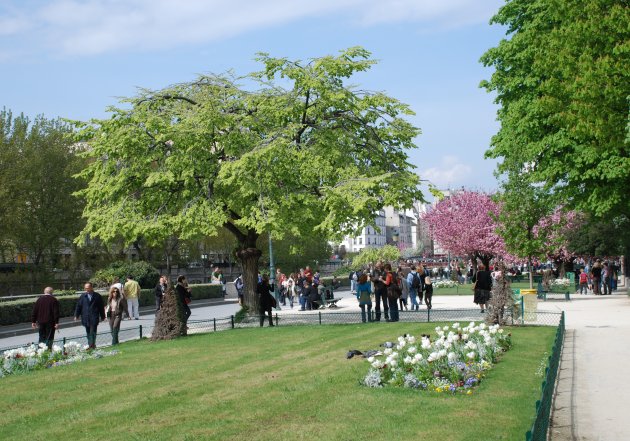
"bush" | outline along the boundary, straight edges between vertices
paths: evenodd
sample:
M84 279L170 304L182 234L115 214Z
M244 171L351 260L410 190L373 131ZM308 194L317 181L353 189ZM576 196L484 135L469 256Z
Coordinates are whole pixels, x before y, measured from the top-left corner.
M30 298L4 302L0 303L0 325L8 325L20 323L30 323L30 318L34 304L37 298ZM203 285L191 285L192 293L192 300L199 299L222 298L222 291L220 285L201 284ZM79 295L74 292L69 292L69 295L55 295L59 301L60 307L60 317L72 317L74 313L76 305ZM142 289L139 298L139 302L140 306L147 306L155 304L155 297L153 289ZM101 293L105 301L107 294Z
M92 282L97 286L102 287L109 287L113 282L113 280L117 277L124 283L128 275L132 275L139 284L141 288L154 288L158 283L160 275L158 270L150 264L142 261L136 262L119 261L111 264L107 267L96 272L92 278Z

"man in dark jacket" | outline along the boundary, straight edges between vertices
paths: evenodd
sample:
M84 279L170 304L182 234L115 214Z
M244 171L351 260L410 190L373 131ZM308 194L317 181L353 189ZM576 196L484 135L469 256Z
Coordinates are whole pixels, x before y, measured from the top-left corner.
M272 293L274 292L274 287L269 282L269 276L265 274L262 277L262 282L258 284L257 289L259 304L260 328L264 325L265 314L268 314L269 320L269 326L273 327L272 308L276 306L276 300Z
M47 345L50 351L52 348L55 332L58 328L59 318L59 302L53 295L53 288L46 286L43 296L39 297L34 306L31 317L32 328L39 328L39 343L43 343Z
M96 349L96 334L99 321L104 321L106 319L103 301L101 295L93 290L93 285L89 282L84 285L85 292L80 295L75 311L74 318L76 322L81 317L82 324L86 329L87 338L88 342L88 346L92 349Z

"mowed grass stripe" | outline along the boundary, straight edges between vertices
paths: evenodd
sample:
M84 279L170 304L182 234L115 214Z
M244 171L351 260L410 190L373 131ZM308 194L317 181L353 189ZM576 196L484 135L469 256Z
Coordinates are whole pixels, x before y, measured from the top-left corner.
M345 360L348 349L369 350L402 334L434 333L435 324L382 323L371 325L331 325L244 329L190 337L174 341L153 343L146 341L126 343L120 346L121 354L113 357L2 379L0 399L0 438L4 440L106 439L111 440L186 440L208 439L225 440L405 440L414 438L449 440L520 440L532 421L535 401L539 395L541 379L535 375L546 352L552 347L555 328L512 328L514 345L471 396L462 395L452 396L401 389L370 389L357 384L369 367L362 359Z

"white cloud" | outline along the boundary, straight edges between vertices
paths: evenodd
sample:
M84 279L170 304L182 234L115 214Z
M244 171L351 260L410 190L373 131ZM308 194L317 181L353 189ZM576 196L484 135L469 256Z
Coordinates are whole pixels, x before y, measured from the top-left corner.
M21 17L14 10L10 13L0 11L0 24L6 23L5 33L16 34L30 28L52 47L66 54L85 55L117 51L150 50L187 44L215 41L258 29L268 28L300 19L334 15L344 17L356 24L367 26L383 23L418 22L429 28L445 28L487 21L503 0L388 0L231 0L103 0L52 0L37 9L32 3Z
M468 183L473 171L471 166L461 161L458 157L450 155L442 157L439 167L432 167L421 171L420 174L421 178L429 181L439 188L443 189L457 187Z

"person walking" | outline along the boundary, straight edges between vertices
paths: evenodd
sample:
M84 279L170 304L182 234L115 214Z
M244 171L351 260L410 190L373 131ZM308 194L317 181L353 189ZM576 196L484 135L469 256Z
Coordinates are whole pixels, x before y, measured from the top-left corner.
M119 288L112 286L110 289L107 301L106 313L106 317L108 316L109 320L110 330L112 337L112 345L116 345L119 344L119 337L120 325L123 318L123 314L127 312L127 303Z
M361 310L362 323L372 322L372 313L371 315L372 308L371 295L372 291L371 288L371 284L368 280L367 274L361 274L357 280L356 293L357 298L359 302L359 306ZM367 310L367 318L366 315L366 308Z
M425 295L424 296L426 305L429 310L432 309L432 301L433 289L431 277L427 275L424 279L424 291Z
M410 288L407 282L407 278L405 277L402 269L399 269L397 275L400 285L402 291L402 295L399 299L399 310L408 310L408 304L407 306Z
M485 313L486 305L490 297L490 291L492 287L492 278L490 272L486 270L485 265L480 263L477 271L472 280L474 285L474 303L479 305L481 313Z
M130 321L132 319L139 320L139 306L140 286L137 281L134 280L132 275L127 275L127 281L124 286L124 290L127 301L127 307L129 319Z
M242 275L240 273L236 279L235 278L234 285L237 292L238 302L240 306L244 306L244 283Z
M592 276L593 293L596 295L600 295L601 293L600 285L601 283L602 269L601 260L597 259L591 270Z
M264 326L265 313L267 313L269 318L269 326L273 328L272 308L276 307L276 300L273 294L274 288L269 282L269 276L265 273L262 277L262 282L258 284L257 289L259 304L260 327Z
M44 290L44 295L40 296L34 304L31 316L32 328L38 328L39 338L38 343L44 343L51 351L53 343L55 332L59 327L59 301L53 295L53 287L46 287Z
M410 267L410 272L407 276L407 283L409 291L409 295L411 302L412 311L419 311L419 305L417 299L418 294L422 287L422 283L420 279L421 276L417 273L415 265ZM422 297L421 293L419 297Z
M385 284L385 280L387 274L383 267L382 261L379 261L371 273L371 281L374 286L375 300L375 321L381 321L381 300L383 305L383 311L387 321L389 318L389 305L387 297L387 288Z
M161 308L164 296L168 289L168 281L167 276L161 275L159 281L154 290L156 306L156 314Z
M292 309L294 305L294 299L296 295L295 287L296 285L296 275L293 273L291 273L288 278L286 282L287 291L287 295L289 300L290 308Z
M96 335L99 322L105 320L105 311L102 296L98 293L94 291L92 283L88 282L84 285L85 291L80 296L75 309L74 321L78 321L80 316L82 324L86 330L88 345L90 349L96 349Z
M396 273L392 269L391 265L388 263L384 265L384 269L386 272L385 282L384 283L386 287L386 297L389 304L389 319L386 318L387 321L395 322L399 321L398 300L402 294L401 288L398 283L398 279Z
M191 314L191 310L189 306L191 302L191 291L189 287L185 275L180 275L177 279L177 283L175 289L176 294L183 314L182 320L185 326L186 325Z
M581 270L580 268L579 281L579 294L588 294L588 276L583 267Z

